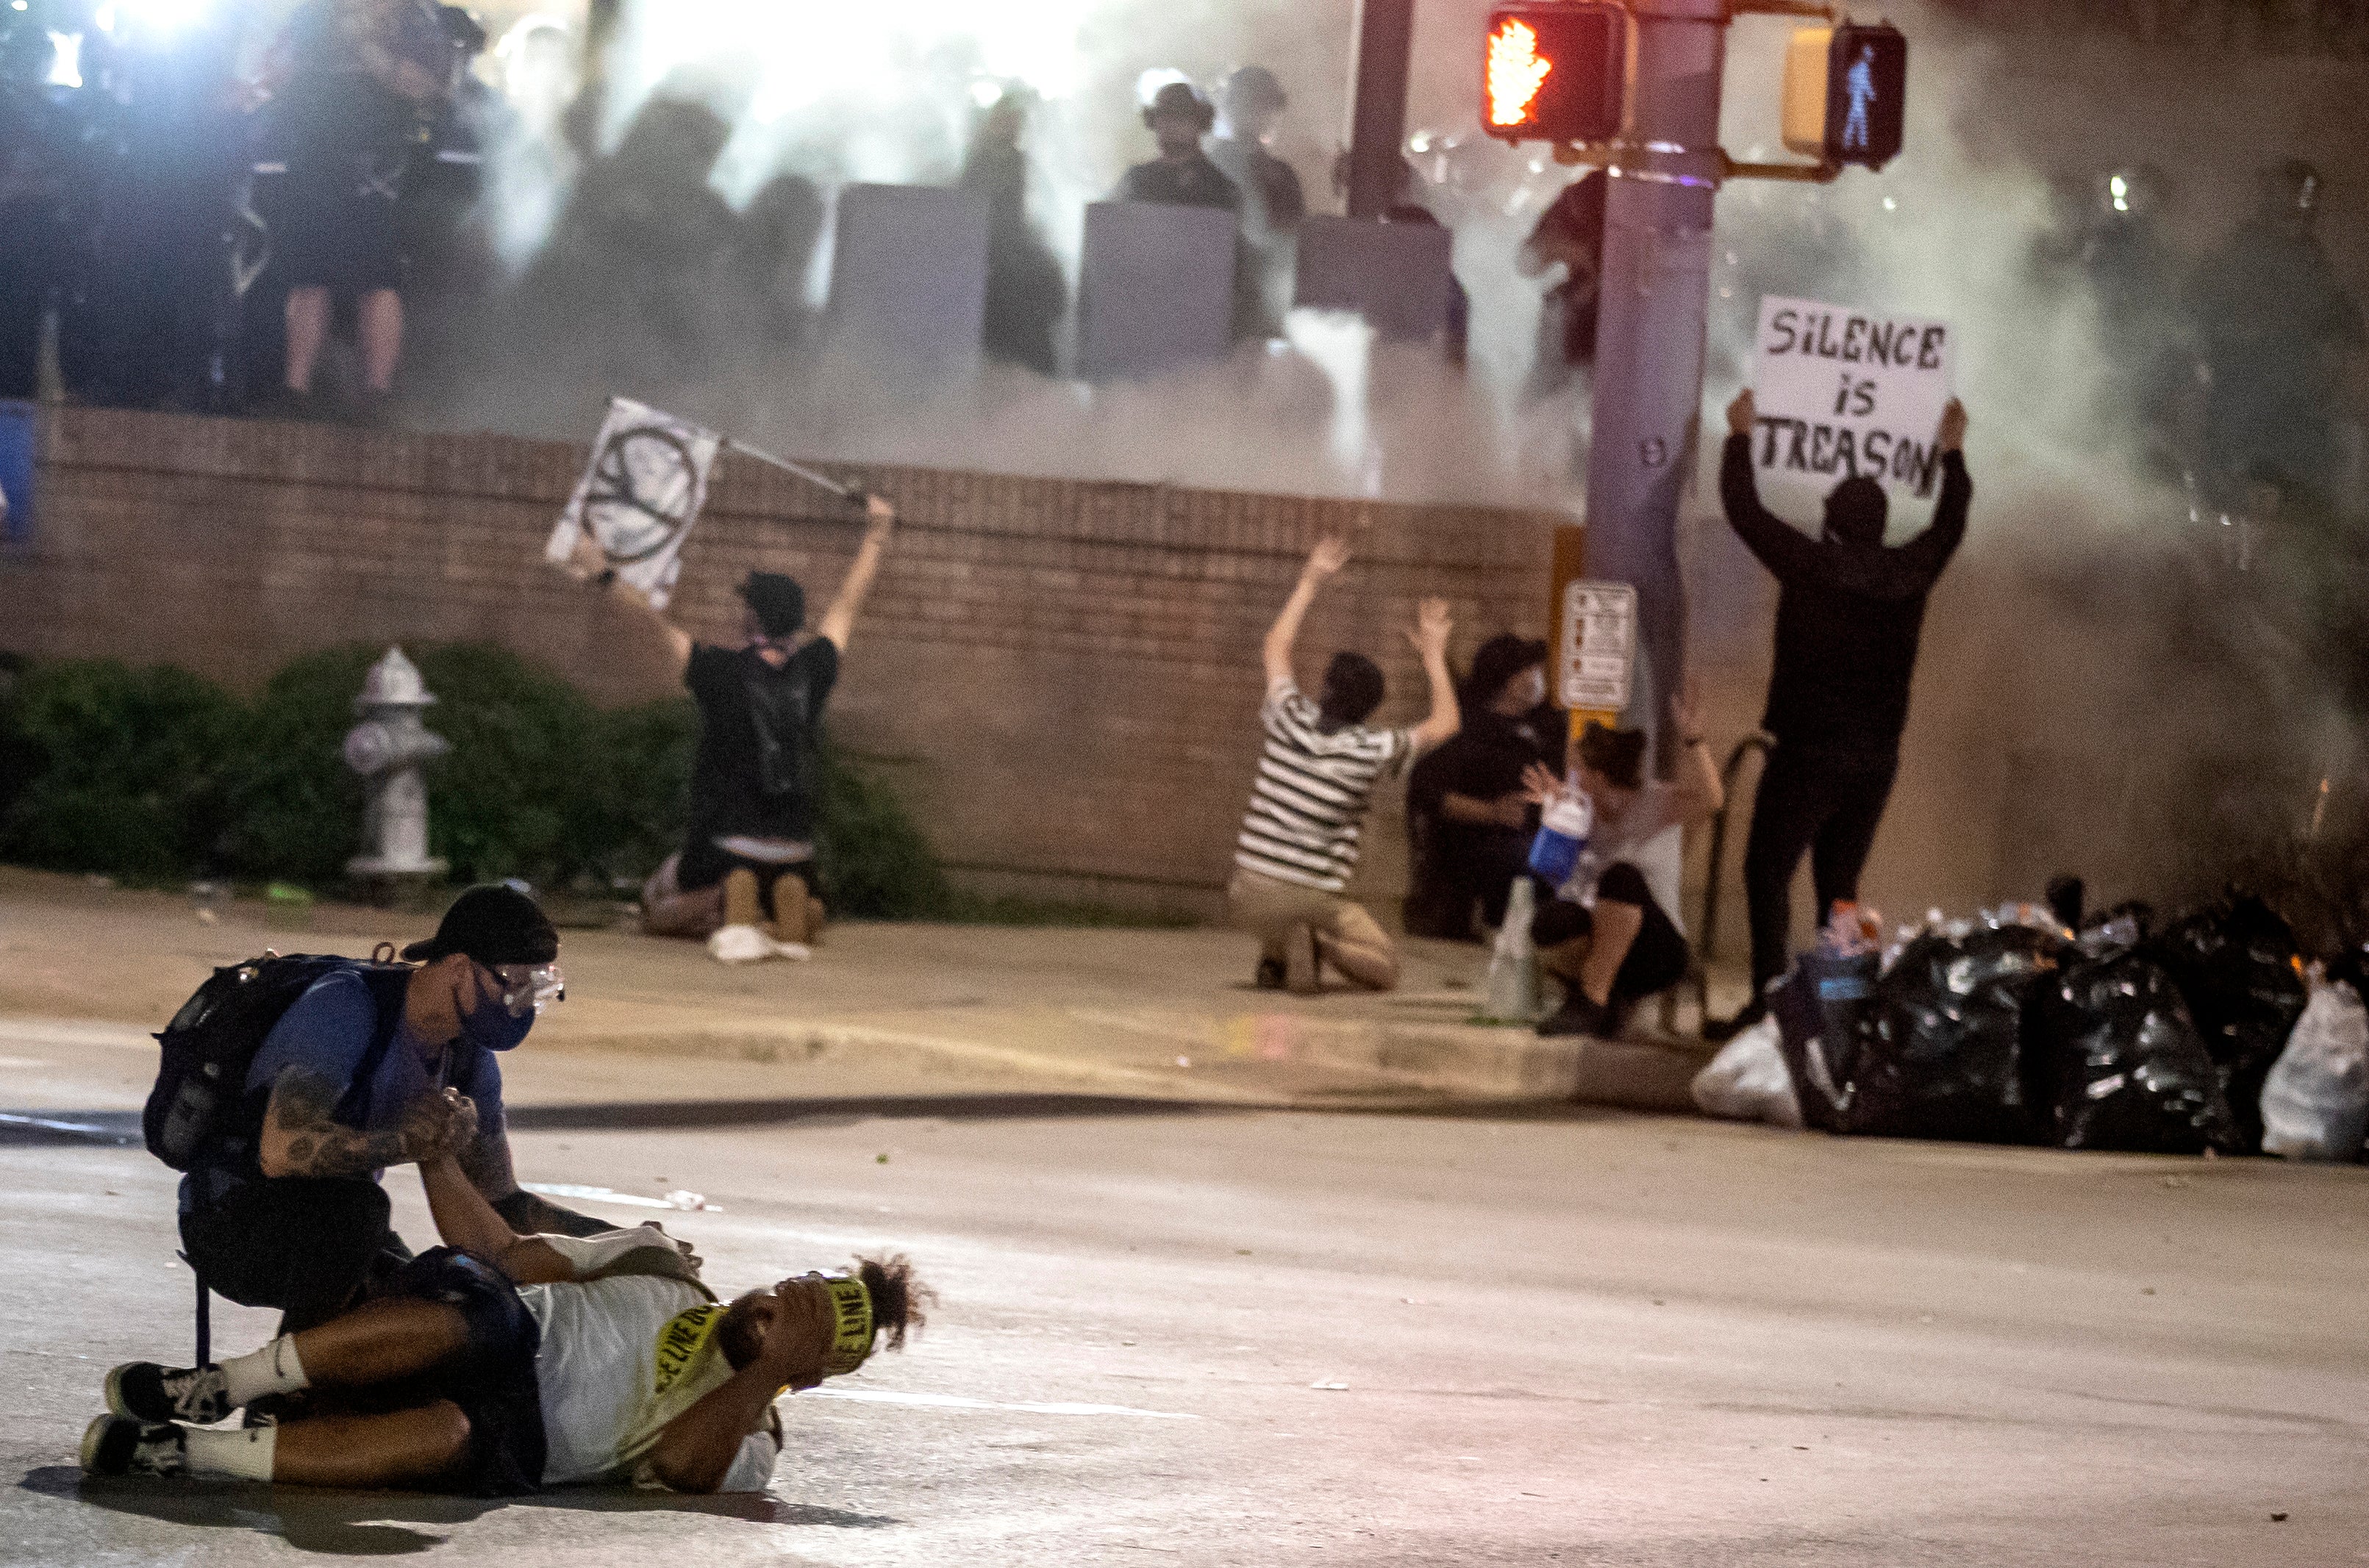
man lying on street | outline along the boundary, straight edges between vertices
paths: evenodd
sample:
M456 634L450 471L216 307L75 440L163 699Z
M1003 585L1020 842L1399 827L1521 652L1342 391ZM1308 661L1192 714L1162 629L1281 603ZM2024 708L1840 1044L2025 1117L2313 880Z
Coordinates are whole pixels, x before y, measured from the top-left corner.
M451 1155L509 1223L528 1231L584 1233L606 1227L520 1189L507 1140L498 1055L521 1044L544 1002L559 993L556 932L532 898L509 886L471 887L452 904L433 937L404 949L413 971L335 971L314 984L280 1017L252 1058L240 1106L199 1156L181 1184L179 1229L188 1257L211 1288L244 1305L281 1309L283 1333L320 1323L372 1292L412 1255L389 1224L389 1202L378 1181L385 1167Z
M1709 822L1723 804L1723 788L1689 698L1671 704L1683 754L1672 782L1651 781L1643 775L1648 734L1590 723L1573 747L1574 766L1569 784L1536 764L1524 776L1531 798L1542 806L1574 788L1588 798L1594 818L1590 833L1571 879L1539 910L1532 932L1541 967L1565 981L1565 997L1559 1011L1538 1024L1539 1035L1616 1037L1633 1004L1684 979L1689 956L1685 937L1654 894L1634 858L1647 843L1671 828L1692 829Z
M797 1276L721 1305L698 1277L696 1256L652 1225L585 1238L520 1235L507 1226L450 1155L422 1164L422 1176L443 1245L404 1265L388 1293L342 1316L223 1363L181 1370L139 1361L116 1368L106 1379L109 1412L87 1427L80 1456L86 1472L521 1495L548 1485L621 1483L692 1493L763 1490L784 1442L774 1399L860 1366L883 1334L893 1349L921 1322L926 1296L901 1258L860 1261L855 1277ZM302 1396L278 1422L237 1429L209 1426L264 1395Z

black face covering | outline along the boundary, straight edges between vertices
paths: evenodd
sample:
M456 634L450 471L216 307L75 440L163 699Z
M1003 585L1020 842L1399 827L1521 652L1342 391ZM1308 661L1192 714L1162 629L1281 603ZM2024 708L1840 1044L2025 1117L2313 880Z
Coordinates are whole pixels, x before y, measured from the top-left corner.
M1882 544L1888 518L1888 501L1882 485L1871 477L1855 476L1839 483L1830 494L1825 504L1825 529L1829 536L1851 545L1874 546Z

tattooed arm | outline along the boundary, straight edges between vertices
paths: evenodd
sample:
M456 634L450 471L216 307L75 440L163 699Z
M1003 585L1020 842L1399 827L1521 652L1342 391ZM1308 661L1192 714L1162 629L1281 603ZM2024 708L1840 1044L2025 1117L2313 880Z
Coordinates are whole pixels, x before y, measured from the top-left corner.
M522 1189L517 1181L503 1124L498 1119L478 1127L475 1139L455 1151L461 1173L512 1230L524 1235L543 1234L591 1235L613 1229L612 1224L572 1211Z
M259 1164L266 1177L360 1177L385 1167L429 1159L475 1137L475 1112L466 1100L427 1095L409 1107L398 1127L372 1131L355 1129L336 1122L331 1115L342 1091L318 1070L293 1064L282 1070L274 1081L259 1141Z

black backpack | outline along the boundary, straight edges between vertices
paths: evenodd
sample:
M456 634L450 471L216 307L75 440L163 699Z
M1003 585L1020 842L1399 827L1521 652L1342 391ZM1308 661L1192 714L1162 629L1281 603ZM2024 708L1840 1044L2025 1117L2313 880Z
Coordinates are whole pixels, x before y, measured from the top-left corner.
M257 1051L283 1013L315 983L338 971L357 971L371 986L383 1019L348 1097L365 1092L399 1020L402 989L413 970L405 964L328 956L267 954L260 957L215 970L156 1036L162 1053L158 1075L143 1110L143 1124L146 1148L170 1167L187 1172L236 1129L234 1119L245 1098L245 1080Z

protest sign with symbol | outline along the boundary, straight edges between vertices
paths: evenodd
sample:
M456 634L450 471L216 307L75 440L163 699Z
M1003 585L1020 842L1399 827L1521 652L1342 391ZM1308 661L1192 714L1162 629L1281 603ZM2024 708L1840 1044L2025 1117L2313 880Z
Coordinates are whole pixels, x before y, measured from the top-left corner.
M571 558L581 535L589 532L619 578L648 597L653 606L665 607L681 568L681 549L704 502L710 473L723 442L715 434L632 400L612 397L589 464L547 544L546 558L563 566Z

